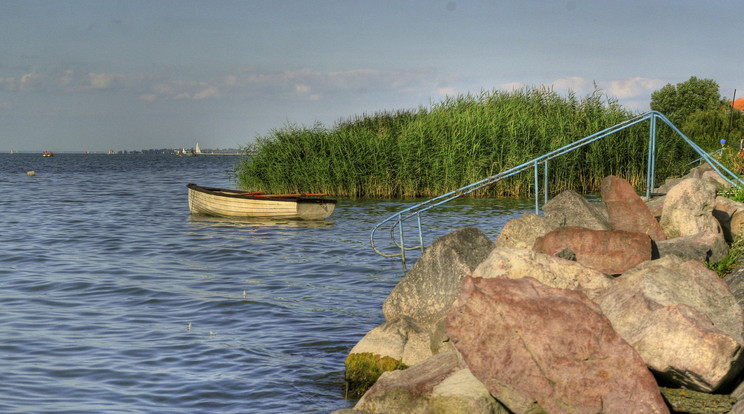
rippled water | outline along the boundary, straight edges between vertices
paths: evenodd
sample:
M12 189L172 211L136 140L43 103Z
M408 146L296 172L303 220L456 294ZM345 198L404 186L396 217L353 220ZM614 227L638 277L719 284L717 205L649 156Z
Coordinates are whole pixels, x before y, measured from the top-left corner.
M405 271L398 260L378 256L369 247L369 230L380 220L412 203L403 201L340 200L331 219L321 222L224 220L189 215L185 183L234 188L230 178L235 156L178 157L169 155L101 155L59 154L49 159L37 154L0 154L0 209L3 221L0 242L0 412L221 412L329 412L354 403L345 401L343 362L352 346L369 330L383 321L381 304ZM431 211L423 218L427 244L457 227L474 224L494 239L504 222L532 208L532 200L458 200L452 205ZM36 177L25 176L28 170L36 170Z

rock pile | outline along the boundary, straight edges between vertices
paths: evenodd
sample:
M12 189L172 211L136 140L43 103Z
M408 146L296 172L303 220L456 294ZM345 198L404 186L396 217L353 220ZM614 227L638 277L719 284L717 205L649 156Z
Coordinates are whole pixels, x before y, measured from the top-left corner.
M544 205L544 217L528 213L507 223L494 243L476 228L462 228L434 242L393 290L382 307L386 321L363 337L346 358L347 381L361 397L355 407L343 412L552 413L665 413L682 410L676 401L684 398L684 412L744 412L744 387L741 376L744 365L744 271L734 273L726 281L702 264L726 257L729 242L742 235L744 205L716 196L717 181L701 169L658 189L667 195L645 203L625 180L610 175L602 183L602 202L591 202L568 190Z

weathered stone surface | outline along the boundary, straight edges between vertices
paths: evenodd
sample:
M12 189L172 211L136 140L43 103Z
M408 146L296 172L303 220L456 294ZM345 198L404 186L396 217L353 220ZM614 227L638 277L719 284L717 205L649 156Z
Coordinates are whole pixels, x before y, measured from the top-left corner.
M739 237L744 237L744 211L738 211L733 214L731 218L729 228L730 226L732 238Z
M712 214L718 221L722 228L725 239L729 243L733 241L733 236L731 222L732 217L739 211L744 211L744 203L738 202L726 197L718 196L715 199L716 204ZM737 231L742 230L738 228Z
M405 370L385 372L358 402L353 409L376 413L505 413L506 411L489 393L485 386L472 375L456 351L443 352Z
M671 238L694 235L702 232L721 233L720 226L712 214L715 204L715 190L705 184L702 179L694 178L689 178L676 185L667 193L660 222L661 226L668 238Z
M730 188L733 186L716 172L712 170L708 171L704 171L702 174L702 179L714 185L718 188L723 189Z
M740 266L735 269L725 276L723 280L727 283L732 294L735 298L738 304L744 309L744 266Z
M698 261L684 261L672 255L657 260L644 263L615 279L614 286L596 300L616 331L637 350L650 369L672 384L700 391L709 392L715 391L737 375L741 369L742 357L742 332L744 328L744 314L724 281Z
M575 253L577 262L608 274L619 274L636 265L652 258L652 249L651 240L647 234L615 230L605 231L592 230L575 227L566 227L557 229L536 240L533 250L547 254L553 255L567 248Z
M618 336L597 305L581 292L547 287L533 278L511 279L499 278L487 279L468 277L464 280L458 307L453 309L448 316L447 330L474 376L482 382L493 396L513 412L587 413L610 412L634 412L663 413L668 412L654 379L636 352Z
M612 285L612 279L604 273L576 262L537 252L520 249L498 248L492 250L488 257L472 273L472 277L489 278L501 277L515 279L529 276L548 286L563 289L581 290L590 298L596 298Z
M431 356L430 340L429 331L410 318L403 316L384 323L368 332L352 349L345 360L346 377L352 397L360 395L370 387L384 371L402 369L422 361Z
M383 357L388 356L408 366L421 362L431 356L429 331L410 318L403 316L385 322L367 333L350 351L350 355L365 353L369 353Z
M606 208L602 203L594 202L589 202L583 197L574 191L568 190L561 193L546 203L542 209L545 217L553 228L574 226L598 230L607 230L611 229Z
M395 287L383 304L383 312L386 320L391 320L401 316L408 316L428 328L446 315L459 294L463 277L471 273L489 253L494 244L477 228L467 227L455 231L436 240L424 253Z
M656 242L656 245L659 257L673 255L686 260L696 260L702 262L716 263L727 256L729 248L722 233L716 234L707 232L703 232L695 235L680 237L663 241Z
M506 223L494 244L497 247L509 247L516 248L531 249L537 237L543 236L557 227L549 223L545 217L539 216L529 212L525 212L520 218L510 220Z
M694 391L687 389L678 389L659 387L662 395L672 410L678 413L690 413L711 414L728 413L736 402L736 399L727 395L703 393Z
M621 230L631 232L637 232L646 234L654 241L666 240L666 236L663 231L660 225L644 202L627 181L621 178L614 176L608 176L603 181L601 187L601 194L603 202L606 205L610 224L613 230Z
M663 206L666 196L657 196L652 198L649 200L645 201L645 203L651 213L656 220L659 221L661 217L663 209Z

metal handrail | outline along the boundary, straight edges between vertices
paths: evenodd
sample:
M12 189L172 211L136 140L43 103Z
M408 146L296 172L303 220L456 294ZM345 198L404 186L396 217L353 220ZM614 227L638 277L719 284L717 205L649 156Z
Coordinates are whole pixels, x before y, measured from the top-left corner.
M744 181L725 167L686 136L663 115L657 111L651 111L627 120L583 138L512 168L458 189L433 198L400 211L388 217L379 223L371 230L370 237L371 246L375 252L386 257L396 257L400 256L405 267L405 251L419 249L424 251L423 233L421 223L421 213L460 197L532 168L535 172L535 214L539 214L539 192L538 171L540 163L544 164L544 201L548 202L548 161L630 127L646 120L650 120L648 161L647 168L646 199L650 197L655 177L656 147L656 120L658 119L665 123L699 154L701 159L706 162L726 181L735 187L744 188ZM375 232L387 223L392 223L390 227L391 238L394 245L401 251L396 253L385 253L379 250L375 243ZM404 241L403 222L415 216L418 233L418 243L407 247ZM399 240L395 237L396 227Z

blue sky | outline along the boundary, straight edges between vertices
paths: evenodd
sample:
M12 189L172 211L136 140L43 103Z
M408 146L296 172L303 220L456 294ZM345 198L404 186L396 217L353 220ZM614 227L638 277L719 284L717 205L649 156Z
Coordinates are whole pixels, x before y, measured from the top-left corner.
M691 76L715 79L725 97L744 96L744 36L744 3L740 1L603 1L599 0L545 1L365 1L264 1L6 0L0 2L0 150L100 151L192 147L197 141L202 148L236 148L287 124L332 126L338 119L379 111L427 107L453 94L546 85L563 94L569 89L581 96L591 93L595 85L633 111L648 111L651 93L668 83L684 82Z

